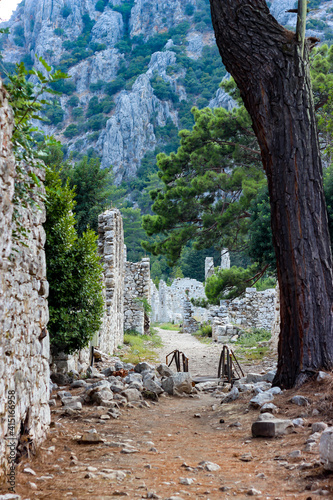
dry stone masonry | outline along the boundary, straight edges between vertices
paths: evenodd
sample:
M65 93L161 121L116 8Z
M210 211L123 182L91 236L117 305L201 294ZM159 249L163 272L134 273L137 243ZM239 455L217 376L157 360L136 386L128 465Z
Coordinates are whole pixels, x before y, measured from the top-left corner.
M149 333L150 325L150 321L147 312L145 314L145 303L150 305L151 301L150 296L150 258L145 258L137 263L126 262L124 290L124 331L135 331L141 334Z
M0 83L0 271L0 458L0 482L2 482L8 468L9 448L6 444L11 443L20 450L23 446L33 448L43 440L50 421L49 398L49 338L46 327L48 320L46 265L44 252L45 234L42 224L45 220L45 208L39 199L40 210L30 207L21 211L20 220L28 231L27 241L23 244L13 239L13 199L16 170L14 158L11 149L11 138L13 126L13 117L1 81ZM43 180L43 172L38 169L35 173ZM16 410L10 415L13 404Z
M123 224L120 212L116 208L105 212L99 216L99 252L103 269L105 289L105 309L102 326L99 332L98 339L98 345L103 352L112 353L117 346L123 342L124 322L124 282L125 262L124 241Z

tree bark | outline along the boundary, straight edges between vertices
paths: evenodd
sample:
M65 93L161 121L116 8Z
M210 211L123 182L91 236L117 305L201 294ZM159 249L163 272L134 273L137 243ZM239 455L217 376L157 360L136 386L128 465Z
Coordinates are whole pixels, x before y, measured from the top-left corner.
M273 384L286 388L299 385L319 369L333 369L333 323L332 307L333 297L332 258L322 180L322 171L310 77L308 67L309 43L305 42L304 57L302 57L302 48L294 33L285 29L272 17L264 0L210 0L213 24L217 43L224 64L236 81L246 108L251 116L254 130L260 146L263 164L267 176L271 205L273 240L276 255L281 304L281 328L278 351L278 370Z

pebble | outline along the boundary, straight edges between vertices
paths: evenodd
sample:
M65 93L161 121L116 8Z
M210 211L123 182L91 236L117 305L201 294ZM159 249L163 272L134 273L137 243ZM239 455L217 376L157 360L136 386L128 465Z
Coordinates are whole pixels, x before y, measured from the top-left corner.
M32 482L28 482L29 485L31 489L36 490L38 489L36 484Z
M315 422L317 423L313 423L311 428L313 433L319 432L323 432L328 426L326 423L322 422Z
M305 423L306 422L302 419L304 418L295 418L292 420L292 424L293 423L295 427L303 427Z
M293 397L292 396L291 401L292 403L299 406L308 406L309 404L309 400L305 397L303 396L297 395Z
M194 418L201 418L201 414L199 413L195 414L194 413Z
M261 491L254 489L256 488L250 488L252 489L248 490L247 495L252 496L254 496L261 495Z
M157 453L157 449L154 447L153 447L149 449L149 451Z
M300 450L295 450L289 453L288 454L289 457L292 458L297 458L301 457L302 454Z
M195 481L195 479L193 478L180 478L179 483L180 481L180 484L186 485L190 485L194 483Z
M36 472L30 468L26 468L22 470L24 471L22 472L36 476Z
M266 479L266 477L264 473L259 473L255 476L258 478L262 479Z
M206 470L210 472L214 472L220 470L220 466L218 464L211 462L207 461L209 462L202 461L204 462L200 462L199 465L202 465L205 469Z
M127 454L138 453L136 452L140 451L135 448L132 448L126 447L121 450L122 455L123 454Z
M244 462L249 462L253 460L253 457L251 453L245 453L247 454L243 454L239 459Z

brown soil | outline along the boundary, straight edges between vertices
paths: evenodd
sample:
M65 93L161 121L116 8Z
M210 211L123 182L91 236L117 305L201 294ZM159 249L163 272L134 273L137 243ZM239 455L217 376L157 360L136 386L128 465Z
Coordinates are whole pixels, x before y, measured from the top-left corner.
M331 387L329 382L322 384L311 382L299 390L287 391L275 397L274 402L280 409L279 417L284 418L304 417L307 424L302 428L296 428L292 434L274 439L251 438L251 425L258 417L258 410L248 409L249 395L243 395L233 403L220 405L220 401L209 394L183 398L170 397L160 398L159 403L148 402L148 406L121 409L122 415L118 420L108 420L102 424L99 416L107 412L92 406L85 406L78 416L64 416L59 401L57 408L52 409L53 426L47 440L34 458L24 460L19 464L17 474L17 492L24 498L62 500L68 498L80 500L91 499L104 500L124 496L130 499L143 498L167 498L177 495L181 498L214 500L231 498L246 499L251 488L259 490L258 499L315 499L321 496L313 491L323 489L328 491L327 498L333 498L333 476L324 471L318 460L318 453L305 453L305 442L311 433L310 423L317 421L325 421L331 425L333 417ZM107 442L101 444L81 445L77 444L77 436L94 427ZM310 399L311 405L305 408L292 405L289 401L294 394L302 394ZM122 448L111 446L115 442L128 443L139 451L131 454L121 453ZM221 467L217 472L209 472L197 466L203 461L214 462ZM126 471L126 477L118 480L107 474L111 471ZM286 456L293 450L302 450L301 458L291 458ZM193 484L186 485L180 483L180 478L194 478ZM23 473L23 469L29 466L35 471L36 476ZM37 481L36 479L49 474L54 478ZM315 407L321 412L318 416L311 416ZM247 453L252 455L251 461L243 461ZM83 389L74 389L72 394L80 394ZM94 467L88 478L87 467ZM55 447L55 451L48 451L48 447ZM239 421L241 427L232 426ZM29 483L37 485L37 489Z

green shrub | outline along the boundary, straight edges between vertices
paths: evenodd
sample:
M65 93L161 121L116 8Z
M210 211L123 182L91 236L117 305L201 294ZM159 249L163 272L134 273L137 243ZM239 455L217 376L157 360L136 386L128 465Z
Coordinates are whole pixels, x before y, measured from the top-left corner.
M78 106L79 102L79 98L75 95L74 95L72 96L71 96L69 100L67 102L68 105L72 107L74 107Z
M62 36L64 32L64 30L60 28L55 28L54 30L54 34L57 36Z
M70 139L76 136L79 132L78 128L76 124L70 124L66 129L64 132L64 136Z
M102 277L102 271L97 250L97 237L92 230L88 230L81 238L77 237L73 212L74 206L74 190L69 189L68 184L63 187L58 173L48 171L46 179L46 200L47 220L45 224L46 238L45 248L47 265L47 273L50 290L48 301L50 317L48 327L53 351L61 351L67 353L72 353L87 346L94 334L101 326L103 312Z
M62 122L64 117L64 111L61 106L59 101L55 100L54 100L52 105L48 106L46 110L45 114L48 120L51 124L56 125Z
M70 17L68 16L72 14L72 11L69 5L64 5L63 9L61 10L61 14L63 18L65 18Z
M187 4L185 8L185 14L189 16L192 16L194 12L194 10L195 10L193 5L191 4Z
M101 130L106 125L107 119L102 113L101 113L91 117L88 121L87 126L87 128L96 131Z
M79 119L83 117L83 109L81 107L77 107L72 110L72 114L73 118L77 121Z
M104 1L102 0L98 0L96 4L95 5L95 10L101 12L103 12L105 7Z
M96 92L101 90L106 86L106 82L102 81L103 80L98 80L98 82L90 84L90 88L89 86L91 92Z

